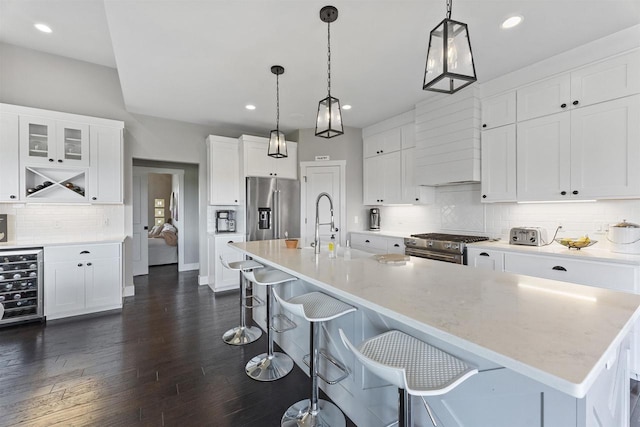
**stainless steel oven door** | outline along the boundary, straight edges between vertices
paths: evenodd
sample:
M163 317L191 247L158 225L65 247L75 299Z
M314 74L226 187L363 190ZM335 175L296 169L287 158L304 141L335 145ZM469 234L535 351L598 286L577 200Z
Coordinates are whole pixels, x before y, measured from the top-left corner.
M440 252L422 248L406 247L405 250L405 254L407 255L429 259L453 263L458 264L463 264L463 255L461 254Z

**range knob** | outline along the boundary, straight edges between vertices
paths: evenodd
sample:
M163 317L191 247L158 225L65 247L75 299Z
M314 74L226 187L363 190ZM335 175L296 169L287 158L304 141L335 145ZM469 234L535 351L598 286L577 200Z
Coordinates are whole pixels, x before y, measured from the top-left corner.
M450 245L451 249L453 249L458 250L459 248L459 244L455 243L454 243Z

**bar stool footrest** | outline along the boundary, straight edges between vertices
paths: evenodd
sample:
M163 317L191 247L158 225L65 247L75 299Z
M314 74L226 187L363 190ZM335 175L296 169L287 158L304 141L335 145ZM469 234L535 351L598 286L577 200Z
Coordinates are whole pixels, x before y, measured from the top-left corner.
M281 333L297 328L297 324L283 314L279 314L272 316L271 330L277 333Z
M247 309L251 309L262 306L266 303L265 302L257 296L247 296L246 298L251 300L253 303L251 304L243 303L243 307Z
M341 374L338 378L329 380L323 373L318 372L317 376L326 383L330 385L334 385L340 382L345 379L349 376L349 371L341 362L334 358L323 350L319 351L320 356L324 358L328 362L341 372ZM303 355L303 361L307 367L310 367L310 354Z

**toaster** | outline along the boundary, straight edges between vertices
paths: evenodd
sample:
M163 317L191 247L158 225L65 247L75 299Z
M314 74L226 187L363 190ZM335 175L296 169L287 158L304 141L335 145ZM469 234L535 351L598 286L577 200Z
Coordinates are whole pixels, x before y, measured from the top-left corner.
M537 227L515 227L510 230L510 234L509 243L516 245L541 246L546 244L546 232L543 228Z

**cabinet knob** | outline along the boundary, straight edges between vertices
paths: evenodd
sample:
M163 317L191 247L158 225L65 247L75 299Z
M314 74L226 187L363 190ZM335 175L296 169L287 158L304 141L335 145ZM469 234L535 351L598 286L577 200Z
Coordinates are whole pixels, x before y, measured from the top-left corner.
M97 197L92 197L92 200L95 200L93 201L97 200Z
M10 195L10 199L14 199L17 197L14 195Z
M238 201L239 200L235 200L233 201L237 203Z
M568 271L562 266L556 266L552 267L552 270L561 271Z
M380 154L380 153L379 149L377 152L376 150L376 154Z
M489 257L489 254L485 252L482 252L478 255L481 256Z
M564 109L565 107L566 109L567 105L566 103L562 103L560 107Z
M561 193L560 194L564 196L565 195L567 194L566 191L561 191Z
M277 176L277 173L272 174L275 176Z
M419 201L419 198L415 198L415 201Z
M487 124L483 124L482 127L485 128L487 127Z
M572 194L576 195L580 193L579 192L578 190L574 190L573 192L572 190Z
M89 262L85 265L90 266L93 264L90 262Z
M270 176L273 176L273 173L269 173Z
M54 162L54 159L50 158L49 157L49 162Z
M579 101L578 100L574 100L576 101L572 101L574 102L572 103L574 106L579 104Z
M384 153L384 150L381 150L380 153Z
M483 193L482 198L486 199L488 197L486 196L488 195L484 194Z
M81 267L84 265L82 263L77 263L79 264L76 266Z
M56 160L59 162L57 163L63 163L63 160L61 159Z

